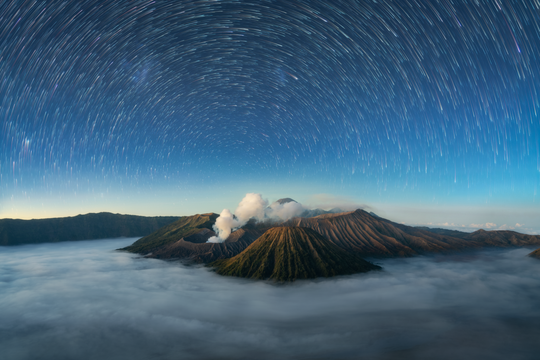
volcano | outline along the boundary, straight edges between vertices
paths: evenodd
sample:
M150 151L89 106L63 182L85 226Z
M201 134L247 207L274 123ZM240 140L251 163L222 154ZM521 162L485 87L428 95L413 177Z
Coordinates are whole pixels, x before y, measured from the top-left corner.
M540 245L540 236L522 234L512 231L489 231L479 230L472 233L440 229L419 228L399 224L361 210L332 214L324 214L308 218L298 217L282 223L249 221L245 226L232 232L224 243L207 243L206 241L215 234L212 227L218 215L211 213L183 217L151 234L140 239L130 246L123 249L150 257L162 259L180 258L208 263L221 259L231 258L239 254L270 229L277 226L304 228L310 229L344 251L363 257L405 257L488 247L507 247Z
M275 227L270 229L243 251L235 257L214 262L210 265L217 267L218 274L256 279L267 279L279 281L293 281L297 279L304 279L320 277L327 277L365 272L376 269L380 269L380 267L364 260L356 253L343 250L315 231L307 228L297 227Z

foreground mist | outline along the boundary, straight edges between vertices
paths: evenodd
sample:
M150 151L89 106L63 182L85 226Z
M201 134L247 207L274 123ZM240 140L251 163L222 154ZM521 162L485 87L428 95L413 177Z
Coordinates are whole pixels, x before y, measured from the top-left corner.
M115 239L0 248L0 347L3 359L235 359L241 358L284 359L457 359L534 359L540 349L540 261L525 256L532 249L488 250L457 256L440 256L376 261L385 271L313 281L303 281L281 286L220 276L203 267L143 258L112 250L131 244L135 239Z

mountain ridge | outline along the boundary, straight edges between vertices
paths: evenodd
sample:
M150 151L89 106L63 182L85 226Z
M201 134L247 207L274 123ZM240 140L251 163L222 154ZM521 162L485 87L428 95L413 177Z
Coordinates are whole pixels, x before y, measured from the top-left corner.
M362 209L336 214L326 214L310 218L293 218L283 225L307 227L319 232L337 245L345 249L360 252L362 256L371 257L381 257L412 256L429 253L438 253L466 249L479 248L487 246L500 247L535 245L540 245L540 236L523 234L511 231L478 231L471 233L463 233L462 237L454 237L396 223L386 219L373 216Z
M283 226L308 228L314 230L337 246L349 252L355 252L364 257L406 257L432 253L440 253L487 247L502 247L540 245L540 236L521 234L510 231L477 231L473 233L451 232L452 236L446 231L437 230L433 231L401 224L370 214L363 210L358 210L339 213L328 213L309 218L298 217L284 222L262 222L250 221L244 227L233 232L225 242L212 244L206 242L214 233L211 227L218 215L212 213L185 217L167 226L123 249L150 257L163 259L182 258L207 263L220 259L236 256L271 228Z
M167 216L151 217L132 215L115 214L108 212L83 214L71 217L23 220L19 219L0 219L0 245L7 246L53 242L88 240L123 237L134 237L147 235L180 218L176 216Z

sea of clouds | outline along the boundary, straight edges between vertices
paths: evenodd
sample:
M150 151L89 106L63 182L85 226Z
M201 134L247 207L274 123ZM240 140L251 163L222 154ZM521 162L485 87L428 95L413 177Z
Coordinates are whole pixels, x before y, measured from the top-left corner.
M376 261L385 271L282 285L219 276L206 267L146 258L113 250L130 244L136 239L115 239L6 247L0 247L0 349L4 360L37 359L298 359L536 359L540 348L540 261L525 257L532 249L488 250L457 255Z

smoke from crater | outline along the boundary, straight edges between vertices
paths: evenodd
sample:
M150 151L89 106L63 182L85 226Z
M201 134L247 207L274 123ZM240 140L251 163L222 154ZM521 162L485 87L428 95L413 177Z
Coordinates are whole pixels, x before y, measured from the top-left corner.
M220 243L225 241L234 229L244 226L251 218L255 218L258 220L263 220L265 215L265 210L268 205L268 201L262 198L261 194L252 193L248 193L242 200L235 211L234 215L227 209L223 210L213 226L214 231L216 232L217 236L211 237L207 242L214 243Z
M223 242L228 238L232 231L245 225L251 219L262 221L266 219L285 221L293 217L298 216L307 209L303 205L291 199L285 202L275 202L268 206L268 201L264 199L261 194L255 193L248 193L242 200L233 214L227 209L223 210L213 226L214 230L218 236L211 237L207 242L214 243L219 243Z

